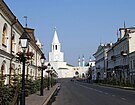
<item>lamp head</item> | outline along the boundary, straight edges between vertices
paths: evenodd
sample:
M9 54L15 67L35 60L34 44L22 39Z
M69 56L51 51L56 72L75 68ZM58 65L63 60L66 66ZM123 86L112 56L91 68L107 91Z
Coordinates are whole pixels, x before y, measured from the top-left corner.
M44 64L46 59L43 53L42 54L40 59L42 64Z
M20 41L22 49L26 49L28 46L30 40L28 36L28 34L25 30L19 39L20 39Z

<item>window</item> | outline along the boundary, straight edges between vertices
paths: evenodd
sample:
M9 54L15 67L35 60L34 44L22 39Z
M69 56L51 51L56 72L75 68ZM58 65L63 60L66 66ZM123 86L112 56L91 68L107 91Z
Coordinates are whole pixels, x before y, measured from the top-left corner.
M7 24L5 23L3 28L2 41L2 45L5 47L7 47Z
M132 61L130 61L130 66L132 70Z
M4 63L1 67L0 74L0 79L3 79L3 73L5 70L5 65Z
M6 64L5 66L6 62L4 61L3 61L0 71L0 80L3 80L4 80L4 76L6 75ZM4 82L5 85L5 80ZM0 82L1 84L1 81Z
M135 60L133 60L133 69L135 69Z
M55 50L57 50L57 45L55 45Z
M21 74L22 70L21 72L21 66L19 64L18 69L19 74Z
M16 45L15 40L15 32L13 32L12 35L12 52L16 53L15 52L15 43Z
M15 73L15 64L12 63L11 66L11 75L14 75Z

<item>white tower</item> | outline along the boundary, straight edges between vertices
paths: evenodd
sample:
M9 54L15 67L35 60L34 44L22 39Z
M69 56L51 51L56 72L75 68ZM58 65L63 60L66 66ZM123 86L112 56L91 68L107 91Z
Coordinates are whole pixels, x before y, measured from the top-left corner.
M82 61L82 67L86 66L85 65L85 61L84 56L83 54Z
M78 64L79 68L81 65L80 61L80 57L78 57Z
M92 60L90 55L89 61L91 62Z
M54 69L55 69L58 74L58 77L61 78L67 77L68 70L66 69L62 69L67 67L67 63L65 62L64 61L64 54L65 53L61 52L61 44L60 44L56 30L56 29L55 27L54 34L54 35L51 46L51 52L49 52L49 62Z
M56 30L56 27L55 30L54 35L51 47L52 51L50 52L49 53L49 62L53 61L62 62L64 61L64 55L62 51L61 53L61 44L60 44Z

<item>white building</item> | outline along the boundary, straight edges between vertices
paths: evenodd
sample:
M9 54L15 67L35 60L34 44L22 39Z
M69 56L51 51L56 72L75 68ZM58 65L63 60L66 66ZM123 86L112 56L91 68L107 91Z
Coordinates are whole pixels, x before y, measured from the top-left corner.
M90 69L92 73L92 80L96 80L97 76L97 73L95 67L95 60L91 60L91 57L89 61L89 66L88 71L88 73Z
M106 72L107 68L107 54L108 50L112 47L112 43L108 44L101 44L98 48L95 54L94 55L96 64L95 65L97 75L96 73L97 80L98 79L104 80L102 79L106 78L107 70Z

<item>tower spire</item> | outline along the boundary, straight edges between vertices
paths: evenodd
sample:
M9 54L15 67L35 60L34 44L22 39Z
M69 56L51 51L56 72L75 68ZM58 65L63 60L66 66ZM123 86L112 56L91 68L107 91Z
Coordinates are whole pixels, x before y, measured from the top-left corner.
M58 36L56 31L56 27L54 27L54 35L53 39L52 44L59 44L59 41Z
M85 59L83 54L82 59L82 67L86 66L85 65Z
M80 55L78 58L78 66L80 67L81 66L80 61Z
M89 61L93 61L92 60L90 55Z
M56 26L54 29L54 35L52 43L52 51L56 52L60 52L61 48L60 44L56 30Z

